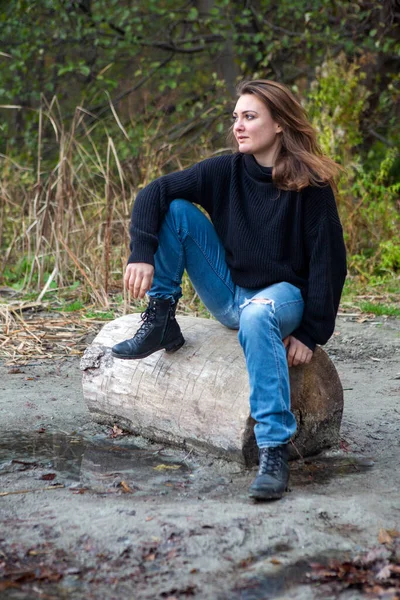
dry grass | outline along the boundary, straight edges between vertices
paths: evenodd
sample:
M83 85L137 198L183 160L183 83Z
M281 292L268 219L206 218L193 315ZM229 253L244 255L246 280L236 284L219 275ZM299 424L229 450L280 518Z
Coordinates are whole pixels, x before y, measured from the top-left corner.
M122 291L121 276L126 262L129 244L129 221L132 205L138 189L163 173L166 167L176 170L186 166L178 152L180 139L167 145L158 129L145 132L139 159L120 160L116 140L120 140L120 131L127 135L114 109L114 138L101 121L92 123L90 115L81 107L77 108L68 128L64 123L56 98L49 104L43 97L40 115L36 168L27 169L5 156L1 157L3 176L0 181L0 228L3 246L2 271L9 266L21 272L21 290L36 290L44 295L50 277L59 288L78 280L84 283L88 301L104 308L109 306L109 291L116 286ZM42 157L46 150L43 139L50 140L49 128L56 140L57 162L50 167L47 161L45 166ZM208 154L206 149L200 145L199 159ZM18 264L19 257L25 257L25 265L22 269Z
M49 103L43 98L38 116L39 130L36 166L28 168L6 156L0 156L2 175L0 179L0 245L3 249L0 272L10 271L22 292L35 290L40 302L50 290L50 286L62 289L76 282L81 282L80 291L82 302L108 310L114 292L122 294L125 313L129 307L129 300L121 284L129 248L129 222L132 205L138 190L167 171L185 168L189 164L213 154L207 141L210 136L204 128L212 123L213 115L210 121L190 119L163 133L163 120L158 120L156 127L151 121L135 140L135 148L140 143L139 158L121 159L121 153L126 152L128 135L113 106L111 111L113 122L97 120L82 107L78 107L68 125L63 119L56 98ZM392 157L375 177L353 169L351 177L343 183L338 197L347 243L351 270L368 282L376 272L384 275L396 269L398 261L398 192L393 185L389 191L386 182L387 171L395 157L394 152ZM185 281L183 304L193 310L204 310L195 302L194 289ZM58 157L52 164L43 158L45 154ZM49 148L51 138L55 143Z
M34 360L50 359L54 360L72 356L78 356L82 354L87 345L88 338L93 336L105 322L94 319L83 319L81 315L73 315L65 313L31 313L34 309L47 308L39 303L20 303L14 305L4 304L0 305L0 359L4 360L5 366L16 365L23 365Z

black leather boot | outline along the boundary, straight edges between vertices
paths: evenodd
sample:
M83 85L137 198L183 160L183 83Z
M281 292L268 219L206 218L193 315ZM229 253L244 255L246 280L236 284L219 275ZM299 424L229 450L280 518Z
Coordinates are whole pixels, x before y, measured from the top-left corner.
M168 352L173 352L182 347L185 341L178 323L175 318L176 304L169 299L163 299L151 298L147 308L141 316L143 323L133 338L124 341L115 345L112 349L112 356L123 359L139 359L144 358L159 350L164 349Z
M259 449L259 470L256 478L251 485L249 491L249 495L254 498L263 500L274 499L278 499L282 497L284 492L287 488L289 477L288 452L288 444L275 447Z

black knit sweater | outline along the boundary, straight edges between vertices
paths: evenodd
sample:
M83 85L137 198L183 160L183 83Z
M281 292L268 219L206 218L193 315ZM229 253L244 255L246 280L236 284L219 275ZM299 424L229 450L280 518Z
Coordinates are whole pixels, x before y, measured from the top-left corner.
M234 283L242 287L258 289L284 280L300 288L305 302L305 308L301 325L292 335L314 350L315 344L325 344L332 334L341 294L346 275L346 256L342 230L331 186L305 188L301 192L278 190L272 182L272 170L261 167L252 155L237 153L203 161L186 170L160 177L140 191L134 203L130 231L131 239L129 263L138 262L154 264L154 254L158 246L157 234L171 201L179 197L196 203L207 211L226 251L226 259Z

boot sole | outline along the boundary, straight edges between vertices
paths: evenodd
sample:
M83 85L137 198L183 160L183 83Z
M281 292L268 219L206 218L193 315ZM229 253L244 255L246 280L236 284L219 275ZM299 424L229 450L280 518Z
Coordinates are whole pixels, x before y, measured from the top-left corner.
M258 493L251 493L250 492L249 497L254 499L255 500L275 500L280 499L283 497L283 493L275 494L267 494L260 492Z
M249 493L249 497L254 499L257 500L273 500L280 499L283 497L284 493L289 491L289 487L286 487L284 491L281 493L277 493L263 492L262 490L258 491L250 491Z
M184 345L185 341L183 337L179 340L171 343L165 346L161 346L146 353L138 355L122 355L115 353L112 350L111 354L113 357L125 360L133 360L145 358L158 351L164 349L168 353L173 353L180 349Z

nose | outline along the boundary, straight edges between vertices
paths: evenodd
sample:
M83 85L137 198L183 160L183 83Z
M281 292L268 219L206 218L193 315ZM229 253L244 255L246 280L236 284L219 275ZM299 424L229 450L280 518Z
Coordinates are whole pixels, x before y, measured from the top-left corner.
M234 124L234 131L242 131L244 129L243 122L238 116Z

